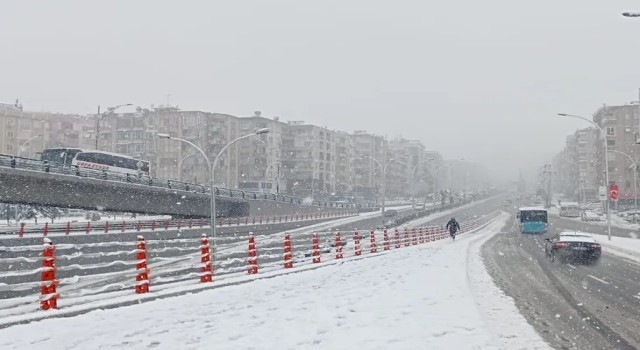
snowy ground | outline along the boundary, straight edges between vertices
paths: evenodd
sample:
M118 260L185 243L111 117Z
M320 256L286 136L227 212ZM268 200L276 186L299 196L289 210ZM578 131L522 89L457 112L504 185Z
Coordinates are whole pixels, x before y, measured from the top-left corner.
M600 243L607 252L635 261L640 262L640 239L634 238L629 238L612 236L609 242L606 235L602 235L594 234L594 238Z
M346 348L369 349L545 349L549 348L518 312L512 300L504 295L494 284L484 268L479 252L480 246L503 227L509 215L504 214L485 228L461 236L454 242L447 240L386 252L364 259L350 259L314 270L279 276L118 309L98 311L70 318L50 319L0 330L0 349L30 349L34 348L59 349L206 349L342 349Z
M627 222L624 218L612 213L611 220L612 226L620 228L633 230L640 229L640 224L635 224ZM600 216L601 221L589 221L585 222L580 217L574 218L570 218L564 217L564 219L579 221L589 224L593 225L606 226L607 224L606 219L606 215L602 215L604 216ZM559 216L559 208L553 207L548 209L548 212L553 215Z

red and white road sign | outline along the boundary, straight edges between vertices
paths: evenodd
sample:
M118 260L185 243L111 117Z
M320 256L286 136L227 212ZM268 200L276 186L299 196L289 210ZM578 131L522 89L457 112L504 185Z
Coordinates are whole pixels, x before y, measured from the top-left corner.
M609 194L610 200L615 201L619 200L618 199L618 186L616 185L610 185L609 188Z

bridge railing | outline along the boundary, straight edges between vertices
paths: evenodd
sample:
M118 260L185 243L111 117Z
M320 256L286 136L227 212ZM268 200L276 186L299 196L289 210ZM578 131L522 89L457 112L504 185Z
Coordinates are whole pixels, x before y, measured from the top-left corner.
M75 166L52 164L46 161L3 154L0 154L0 166L5 167L65 175L109 181L124 182L128 183L195 193L210 194L211 192L210 186L179 181L152 177L144 175L140 176L109 171L92 169ZM302 198L287 195L244 191L239 189L232 189L220 187L214 187L215 193L218 196L251 200L267 200L293 204L303 204L304 202ZM314 201L308 205L323 207L344 208L355 208L356 204L346 203L340 203L320 201Z
M124 220L74 221L66 221L62 220L56 223L20 223L16 226L10 226L0 227L0 234L16 235L20 237L31 237L35 235L47 236L54 235L115 233L176 230L189 229L197 229L210 226L210 218L198 218L194 219L173 219L139 220L134 219ZM346 217L358 215L357 210L323 212L303 214L259 216L227 218L217 218L217 227L230 226L245 226L268 225L295 222L313 221Z

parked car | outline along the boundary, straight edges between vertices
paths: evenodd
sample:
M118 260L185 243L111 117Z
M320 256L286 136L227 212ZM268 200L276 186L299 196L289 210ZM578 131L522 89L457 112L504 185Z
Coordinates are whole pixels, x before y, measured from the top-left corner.
M591 211L583 211L581 214L581 220L584 221L600 221L602 220L600 216L596 213Z
M602 249L600 244L588 233L576 232L562 232L549 238L545 239L545 255L553 261L557 259L561 262L574 261L586 263L594 263L598 261L601 255Z

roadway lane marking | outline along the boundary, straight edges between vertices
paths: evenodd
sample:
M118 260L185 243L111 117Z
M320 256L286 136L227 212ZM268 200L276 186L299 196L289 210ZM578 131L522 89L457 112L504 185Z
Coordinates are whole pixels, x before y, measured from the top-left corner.
M589 277L604 284L609 285L610 283L606 281L594 276L589 274L590 275L586 275Z
M576 267L570 264L568 264L566 265L573 269L576 269Z

